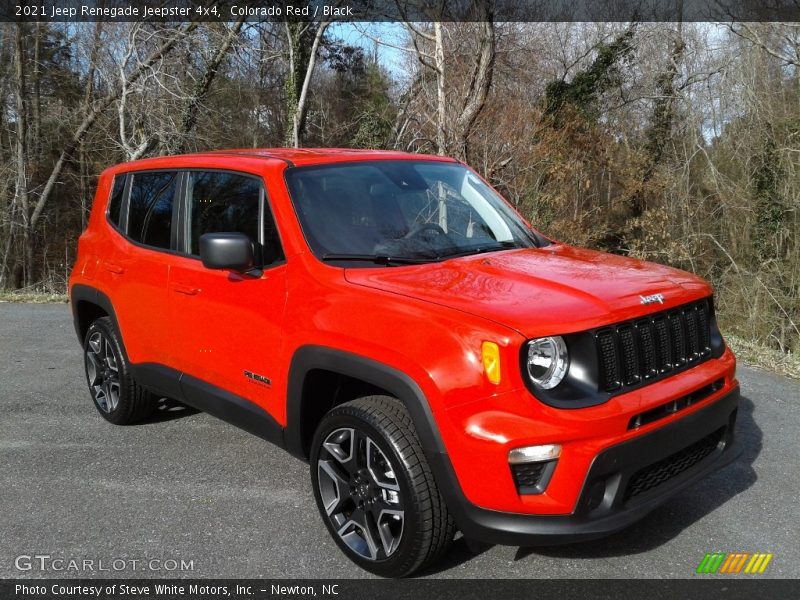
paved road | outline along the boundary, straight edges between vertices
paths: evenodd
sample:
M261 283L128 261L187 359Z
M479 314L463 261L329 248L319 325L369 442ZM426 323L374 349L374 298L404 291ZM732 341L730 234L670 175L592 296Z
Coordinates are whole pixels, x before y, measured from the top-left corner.
M60 572L18 571L14 563L18 555L49 554L54 558L102 560L105 568L124 567L119 576L157 576L174 566L169 560L193 561L192 577L319 577L366 576L339 553L323 527L312 498L306 466L267 443L201 413L178 412L170 417L131 427L111 426L94 411L85 387L81 355L66 305L0 304L0 577L58 576ZM742 400L738 434L744 449L739 461L669 502L640 524L604 540L577 545L531 549L495 547L475 556L460 539L448 557L427 576L520 578L535 577L694 577L694 569L706 551L759 551L776 553L766 574L775 577L800 577L800 531L798 502L800 454L800 384L748 368L741 368ZM131 571L132 560L158 559L161 572ZM67 571L62 576L88 576L92 573Z

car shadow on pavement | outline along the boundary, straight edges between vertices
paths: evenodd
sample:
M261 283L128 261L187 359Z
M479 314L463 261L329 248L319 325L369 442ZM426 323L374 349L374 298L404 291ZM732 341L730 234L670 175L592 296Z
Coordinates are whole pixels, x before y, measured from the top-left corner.
M685 490L635 524L620 532L601 539L561 545L518 548L514 560L519 561L533 554L559 558L596 558L631 555L646 552L664 544L692 525L753 485L758 477L752 466L762 449L762 432L753 418L754 404L751 399L741 396L737 417L736 434L741 453L735 461L718 472ZM420 575L427 576L456 567L471 560L490 547L467 543L463 538L458 538L447 555Z
M147 418L135 423L136 426L160 423L190 416L201 412L176 400L168 398L160 398L156 410Z

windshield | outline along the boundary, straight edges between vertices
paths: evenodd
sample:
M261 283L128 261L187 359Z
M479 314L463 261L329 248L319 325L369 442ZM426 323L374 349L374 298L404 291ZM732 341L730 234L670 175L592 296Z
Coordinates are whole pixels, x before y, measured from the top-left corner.
M534 247L540 244L536 236L496 193L471 171L460 164L429 161L374 161L287 169L286 180L301 225L310 247L319 258L330 261L370 261L380 264L423 262L510 248Z

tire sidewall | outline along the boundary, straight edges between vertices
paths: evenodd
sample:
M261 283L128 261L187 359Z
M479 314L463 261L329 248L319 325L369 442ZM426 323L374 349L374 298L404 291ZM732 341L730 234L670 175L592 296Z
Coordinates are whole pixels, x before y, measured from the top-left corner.
M86 381L96 410L108 421L117 424L127 422L127 412L130 412L127 376L127 360L115 331L104 317L93 322L87 331L83 344L84 356L84 369ZM95 332L100 332L111 344L118 367L119 386L119 401L117 407L108 413L102 409L95 398L95 394L89 383L88 367L86 363L86 356L89 340Z
M401 577L414 565L414 556L410 555L413 551L415 538L419 530L420 522L420 514L419 503L409 477L408 467L397 448L372 420L371 415L354 407L343 406L333 410L323 420L317 430L313 439L310 458L310 471L314 497L321 516L331 536L337 545L350 560L367 571L386 577ZM326 512L320 495L317 464L322 448L322 443L332 431L345 427L358 429L370 437L388 459L396 475L405 507L403 534L399 547L389 558L379 561L367 560L352 551L339 536Z

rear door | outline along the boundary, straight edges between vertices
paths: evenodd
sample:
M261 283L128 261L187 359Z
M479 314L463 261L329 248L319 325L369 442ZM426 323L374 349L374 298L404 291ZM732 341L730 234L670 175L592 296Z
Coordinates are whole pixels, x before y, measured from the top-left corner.
M121 198L112 197L108 218L118 235L112 235L100 265L115 311L129 359L133 363L165 363L169 360L166 348L166 335L169 317L167 289L169 265L176 247L176 226L179 173L175 171L148 171L116 176L115 187L126 181L125 191Z
M193 170L184 173L185 190L182 200L182 213L179 243L184 255L174 263L169 276L170 318L170 347L175 365L186 374L253 402L273 414L279 414L273 390L277 379L285 375L278 370L284 310L286 301L286 268L280 242L261 178L229 171ZM260 276L205 268L199 258L199 237L210 232L239 232L247 234L253 242L257 265L264 270Z

